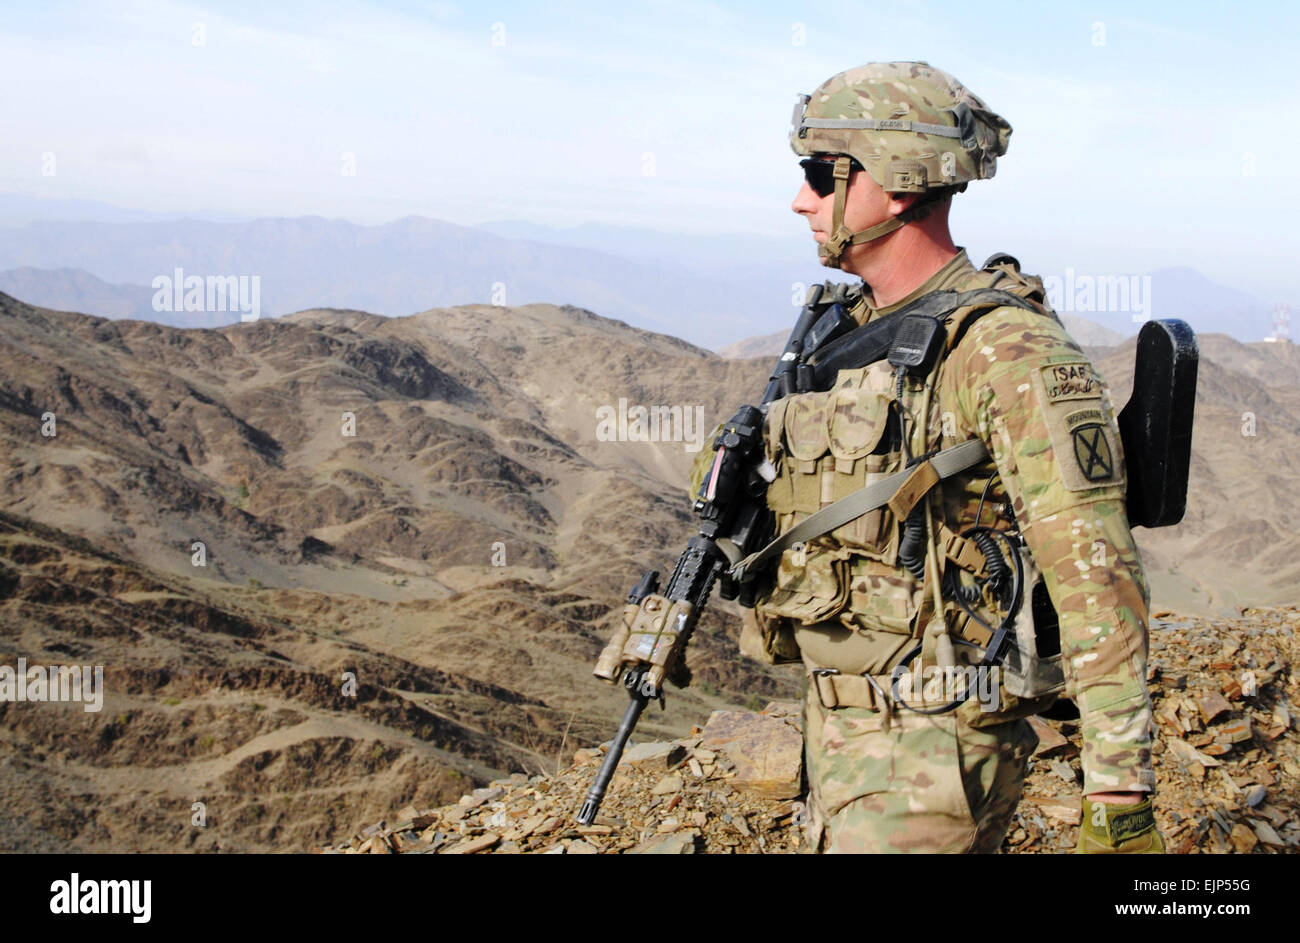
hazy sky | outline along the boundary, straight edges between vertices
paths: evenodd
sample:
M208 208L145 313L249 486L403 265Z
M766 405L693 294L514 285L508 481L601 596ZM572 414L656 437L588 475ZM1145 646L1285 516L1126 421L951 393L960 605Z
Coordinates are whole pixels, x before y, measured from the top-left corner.
M906 2L734 3L186 3L7 3L0 13L0 191L88 199L148 210L217 210L253 216L323 215L370 223L416 213L465 224L517 218L557 227L592 222L694 232L783 234L807 229L789 210L800 174L787 140L792 102L835 72L870 60L923 59L954 74L1012 124L1014 133L995 180L974 183L954 210L954 231L1018 254L1032 269L1128 273L1181 264L1268 300L1300 301L1295 280L1300 192L1296 180L1299 16L1294 4Z

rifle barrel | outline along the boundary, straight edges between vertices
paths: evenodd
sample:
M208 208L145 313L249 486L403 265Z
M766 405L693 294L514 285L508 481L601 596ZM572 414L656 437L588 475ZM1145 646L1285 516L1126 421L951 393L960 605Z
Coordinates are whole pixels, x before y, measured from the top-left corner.
M619 728L594 782L588 791L576 819L581 825L589 825L593 823L609 783L617 767L629 738L648 702L648 697L640 691L641 685L639 679L635 685L628 685L632 699L626 710Z

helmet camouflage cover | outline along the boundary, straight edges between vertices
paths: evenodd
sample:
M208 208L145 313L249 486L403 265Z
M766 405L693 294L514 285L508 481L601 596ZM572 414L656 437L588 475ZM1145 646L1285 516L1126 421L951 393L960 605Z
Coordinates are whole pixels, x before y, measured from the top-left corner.
M1012 127L952 76L923 62L872 63L843 72L827 80L810 96L801 96L795 109L791 141L795 153L805 157L817 154L849 155L855 159L885 192L905 193L963 184L969 180L992 178L996 169L996 157L1005 154Z

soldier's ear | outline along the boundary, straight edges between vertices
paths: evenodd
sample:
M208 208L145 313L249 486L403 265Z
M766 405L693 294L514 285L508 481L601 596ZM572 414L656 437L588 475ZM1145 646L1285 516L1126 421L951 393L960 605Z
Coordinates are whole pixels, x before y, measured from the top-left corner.
M916 202L922 198L923 194L917 193L890 193L890 213L895 216L899 215L912 207Z

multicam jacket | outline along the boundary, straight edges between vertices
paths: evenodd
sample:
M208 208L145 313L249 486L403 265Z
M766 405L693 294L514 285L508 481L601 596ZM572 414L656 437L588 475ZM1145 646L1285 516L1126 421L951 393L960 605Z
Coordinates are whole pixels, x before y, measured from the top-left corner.
M1032 299L1045 313L1007 306L985 313L973 323L936 369L925 449L948 447L976 437L984 441L991 457L936 486L940 553L952 555L956 537L977 522L1002 530L1019 527L1059 619L1060 649L1068 693L1080 708L1085 792L1154 790L1150 761L1150 706L1145 685L1149 591L1125 512L1125 467L1115 414L1105 383L1043 300L1042 284L1005 263L983 271L974 268L963 251L908 297L878 310L866 294L852 311L860 325L937 290L994 287ZM772 631L783 624L809 626L832 620L883 641L881 668L887 670L913 646L929 591L898 560L901 525L885 506L782 556L772 581L760 590L755 615L765 634L765 657L781 660L799 656L790 650L791 632ZM764 429L767 454L779 471L766 496L781 534L816 510L904 466L894 414L895 378L888 362L840 372L831 392L791 395L769 405ZM925 380L907 379L903 399L912 433ZM912 434L913 455L921 441Z

